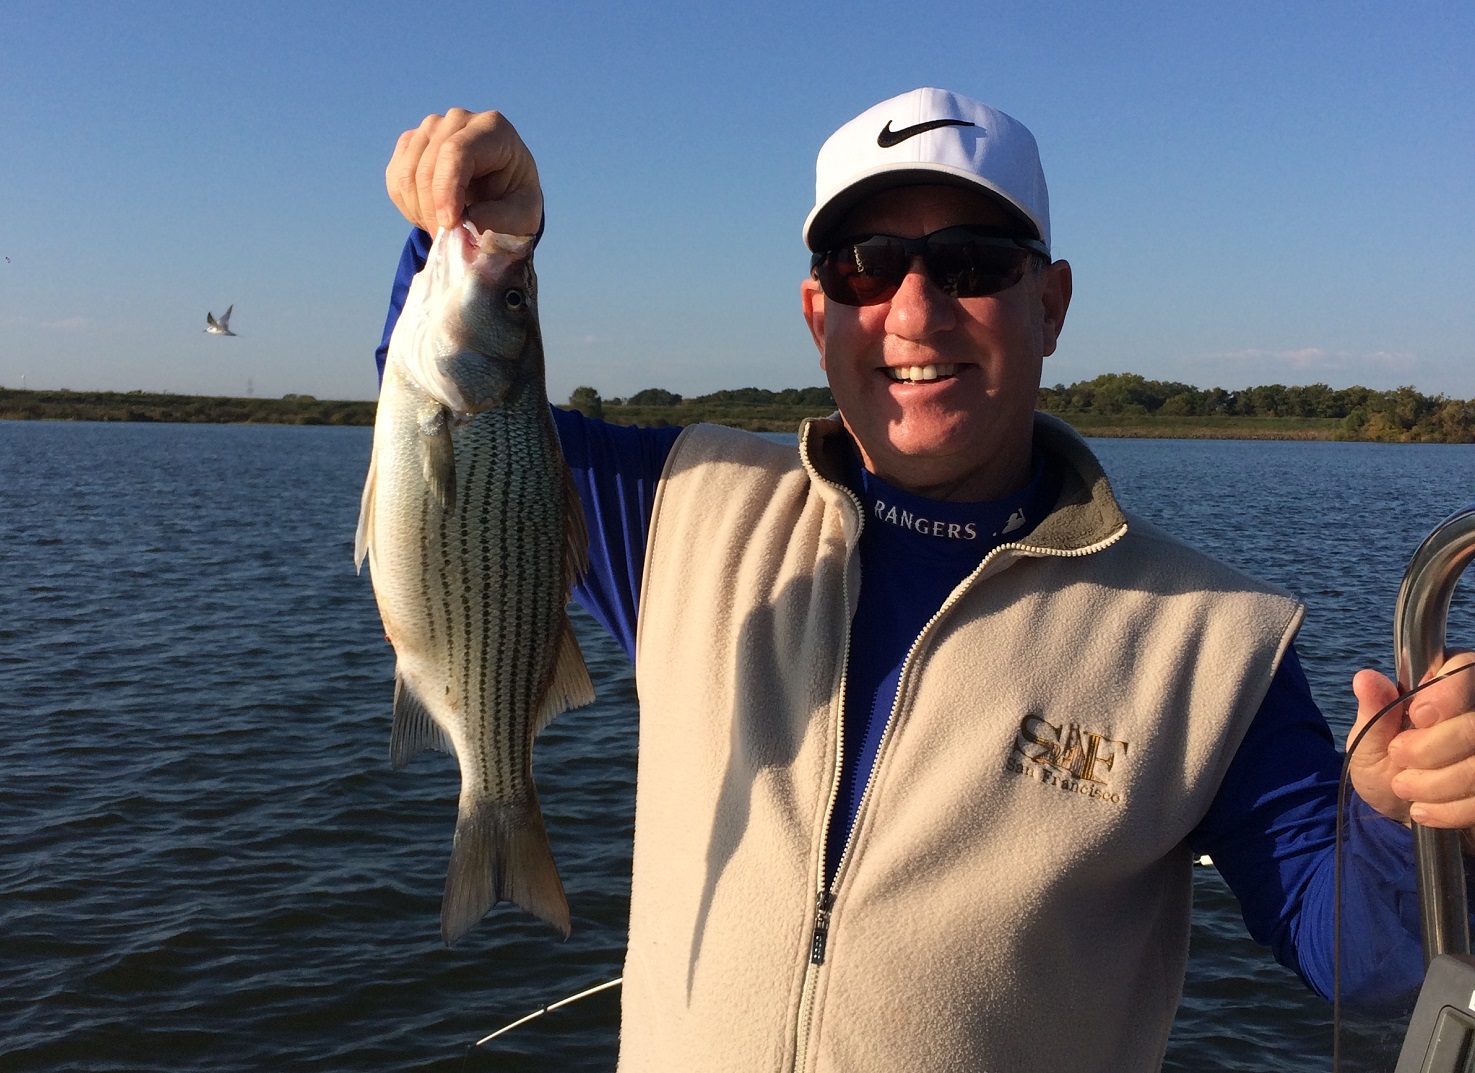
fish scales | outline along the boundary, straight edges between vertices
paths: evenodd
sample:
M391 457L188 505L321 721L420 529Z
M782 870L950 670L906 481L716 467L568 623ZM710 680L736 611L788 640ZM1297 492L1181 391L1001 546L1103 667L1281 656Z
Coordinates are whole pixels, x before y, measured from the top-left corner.
M488 232L471 241L465 228L438 235L424 271L416 278L391 342L375 425L374 447L355 546L358 560L368 559L382 619L397 656L392 761L399 767L421 748L441 748L457 756L463 782L442 915L442 933L453 943L499 900L511 900L568 934L568 911L537 801L531 765L533 735L558 711L590 702L594 694L565 610L570 584L586 561L588 536L548 411L530 258Z

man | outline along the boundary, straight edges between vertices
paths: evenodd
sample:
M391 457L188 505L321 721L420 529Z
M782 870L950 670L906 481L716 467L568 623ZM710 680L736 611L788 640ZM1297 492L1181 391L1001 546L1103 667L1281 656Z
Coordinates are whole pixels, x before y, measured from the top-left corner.
M635 658L641 705L641 745L629 946L624 977L621 1068L636 1070L1155 1070L1160 1064L1186 964L1192 853L1209 852L1242 901L1250 931L1324 994L1330 991L1331 849L1339 759L1293 652L1303 608L1287 595L1208 559L1120 508L1085 442L1034 408L1043 358L1053 352L1072 296L1070 266L1050 259L1049 204L1033 136L1012 118L966 97L924 88L881 103L840 128L819 152L816 203L803 229L814 267L800 294L840 415L801 428L799 452L725 429L625 430L556 411L559 433L594 529L591 572L576 594ZM532 155L500 114L453 111L402 135L386 174L391 197L419 230L407 248L385 339L432 228L466 216L479 227L524 234L542 228L542 199ZM1410 731L1384 720L1354 757L1358 807L1375 849L1407 852L1404 820L1465 829L1475 826L1475 688L1457 675L1412 702ZM1413 881L1372 854L1348 864L1357 965L1348 989L1371 1002L1417 981L1419 951L1398 913ZM1367 670L1356 677L1360 729L1397 689Z

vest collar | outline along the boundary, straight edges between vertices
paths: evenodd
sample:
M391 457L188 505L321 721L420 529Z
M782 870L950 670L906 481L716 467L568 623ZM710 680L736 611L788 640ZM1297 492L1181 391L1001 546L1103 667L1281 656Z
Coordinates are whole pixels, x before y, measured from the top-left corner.
M1066 422L1037 410L1034 416L1033 445L1061 475L1061 490L1051 513L1033 531L1021 546L1054 553L1081 554L1092 552L1117 540L1126 530L1127 522L1101 466L1083 439ZM800 455L807 470L813 478L835 485L844 486L846 456L851 449L848 434L837 412L825 418L806 419L799 428Z

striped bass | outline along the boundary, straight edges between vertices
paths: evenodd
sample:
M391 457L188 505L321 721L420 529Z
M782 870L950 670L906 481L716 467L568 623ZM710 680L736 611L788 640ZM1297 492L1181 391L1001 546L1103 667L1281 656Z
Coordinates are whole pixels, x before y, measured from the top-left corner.
M412 282L388 349L355 545L357 567L367 558L381 619L396 656L390 755L396 769L424 748L440 749L457 757L461 775L460 799L441 916L442 938L453 944L499 901L511 901L569 935L569 912L538 803L531 767L532 738L555 714L593 701L593 688L565 609L571 586L588 563L585 520L548 411L531 239L480 232L465 223L437 234L424 267Z

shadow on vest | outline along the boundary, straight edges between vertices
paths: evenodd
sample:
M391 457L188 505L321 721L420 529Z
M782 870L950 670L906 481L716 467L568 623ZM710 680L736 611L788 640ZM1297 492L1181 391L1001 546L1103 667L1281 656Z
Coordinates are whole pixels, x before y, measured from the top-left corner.
M814 812L817 799L821 813L829 784L814 786L809 766L795 764L808 733L830 742L833 734L827 727L840 670L838 657L846 623L836 620L832 601L816 600L813 580L807 577L790 581L772 601L748 614L734 646L732 706L729 713L730 745L708 846L706 878L694 928L688 969L687 994L691 998L694 977L716 890L748 832L759 781L763 781L764 808L779 809L783 826L793 832L812 832L820 819ZM780 845L772 845L774 855L791 851Z

